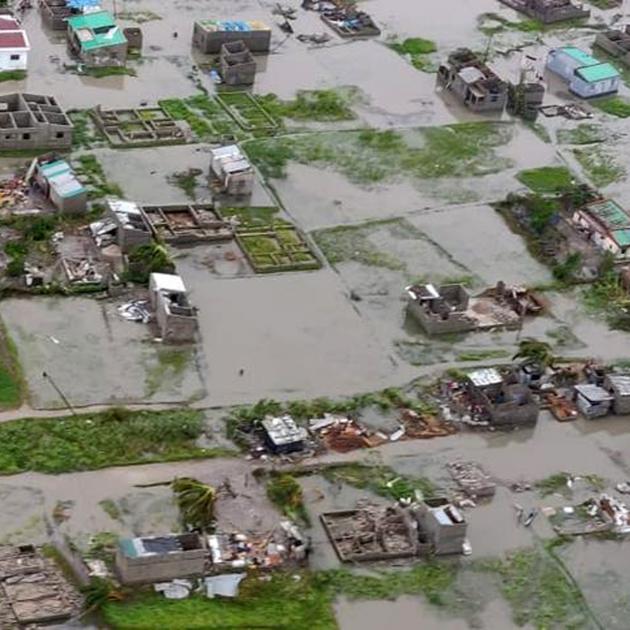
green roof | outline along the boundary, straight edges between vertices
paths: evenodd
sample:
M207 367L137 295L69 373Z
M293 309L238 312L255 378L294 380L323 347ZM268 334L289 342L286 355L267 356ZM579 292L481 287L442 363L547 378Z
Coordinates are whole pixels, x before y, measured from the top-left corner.
M609 63L598 63L597 65L593 65L586 67L582 67L575 70L576 74L587 82L595 82L612 79L619 77L619 72Z
M561 48L561 51L568 55L572 58L577 61L583 66L588 66L600 64L600 61L599 61L587 53L578 48L571 46Z
M107 11L98 11L100 12L89 13L73 17L68 19L68 23L70 28L75 34L83 51L93 50L99 48L123 44L127 41L121 29L116 23L112 15Z
M614 239L620 247L624 247L630 245L630 229L624 229L620 230L615 230L611 233Z
M604 200L604 201L592 203L585 207L587 211L608 229L612 231L628 231L630 234L630 216L615 202L611 200Z

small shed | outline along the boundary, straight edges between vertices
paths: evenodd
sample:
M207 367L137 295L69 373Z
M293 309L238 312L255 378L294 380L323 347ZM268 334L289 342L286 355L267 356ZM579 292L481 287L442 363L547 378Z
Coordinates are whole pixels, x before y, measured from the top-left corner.
M572 46L568 46L554 49L549 52L546 64L547 68L568 82L569 91L583 98L589 98L617 92L620 80L620 73L609 63L601 62L580 49Z
M461 512L445 498L426 499L413 511L419 527L420 542L430 542L436 555L461 554L466 540L467 524Z
M304 449L304 442L307 437L307 431L302 427L298 427L292 417L288 415L277 417L267 416L261 423L265 433L265 440L270 450L275 453L288 453L298 451Z
M613 405L613 410L616 415L625 415L630 414L630 374L610 374L605 376L604 387L614 396Z
M220 63L220 73L224 83L231 86L238 85L250 85L254 83L257 68L255 59L244 42L241 40L226 43L221 46Z
M211 150L211 162L210 166L211 176L214 176L220 184L222 191L230 195L244 195L252 193L255 178L255 174L251 165L237 145L230 145Z
M574 386L574 399L580 412L589 419L606 415L610 412L614 397L605 389L599 386L591 384L582 384Z
M35 175L35 180L44 193L61 213L68 214L81 214L87 212L87 190L78 180L68 163L63 160L55 160L44 163L38 163Z
M107 11L98 11L75 16L68 19L68 30L67 35L70 48L75 55L86 65L92 67L122 66L126 63L128 43L121 28L117 24L111 14Z
M162 338L166 342L188 342L194 339L198 326L196 310L189 302L186 288L181 277L175 274L151 273L149 281L150 300Z

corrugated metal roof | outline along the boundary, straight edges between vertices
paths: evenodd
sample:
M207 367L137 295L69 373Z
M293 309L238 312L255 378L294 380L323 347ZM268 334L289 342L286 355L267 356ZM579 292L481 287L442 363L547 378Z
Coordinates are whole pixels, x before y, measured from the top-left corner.
M613 200L608 199L602 201L594 202L589 204L585 207L585 211L590 214L608 229L612 231L630 228L630 217L622 207Z
M458 72L458 76L467 84L473 83L479 80L484 78L484 73L479 69L473 66L469 66L462 69Z
M615 374L607 376L611 385L616 391L619 395L624 396L630 396L630 375Z
M614 398L610 393L601 387L593 384L583 384L575 386L575 390L586 399L590 402L595 403L610 401Z
M579 68L574 72L584 80L591 83L613 79L619 77L619 73L610 63L600 63L598 64Z
M612 236L616 242L620 247L627 247L630 243L630 229L622 229L620 230L615 230L612 232Z
M559 49L559 50L572 58L580 63L580 66L591 66L600 64L600 61L596 59L587 53L580 49L576 47L571 46L567 46Z
M259 31L268 31L272 29L261 21L251 20L246 21L242 20L220 20L208 19L206 20L201 20L198 22L205 30L216 31L238 32Z
M76 16L68 19L68 23L70 27L76 34L81 46L82 50L92 50L105 47L123 44L127 42L122 30L118 27L111 14L107 11L99 11Z
M475 370L467 374L468 379L476 386L481 387L492 385L500 384L503 380L500 373L494 368L482 368L484 369Z

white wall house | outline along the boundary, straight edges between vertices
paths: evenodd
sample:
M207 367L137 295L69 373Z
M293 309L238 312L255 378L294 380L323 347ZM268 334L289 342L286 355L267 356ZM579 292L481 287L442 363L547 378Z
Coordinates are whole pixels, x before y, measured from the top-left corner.
M30 45L25 31L21 28L19 23L14 17L7 15L0 15L0 71L17 70L26 70L28 63L28 53L30 49Z

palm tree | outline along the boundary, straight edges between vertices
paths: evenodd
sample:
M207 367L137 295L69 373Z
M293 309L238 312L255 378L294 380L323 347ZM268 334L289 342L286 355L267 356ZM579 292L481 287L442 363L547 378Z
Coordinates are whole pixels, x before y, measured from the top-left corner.
M172 489L176 496L178 505L183 520L190 528L204 530L210 527L214 519L214 510L216 498L216 491L214 487L189 477L174 478L171 484Z
M525 338L519 342L519 347L518 351L511 360L522 359L526 362L536 362L543 368L552 367L555 360L551 346L547 342L541 341L531 338Z

